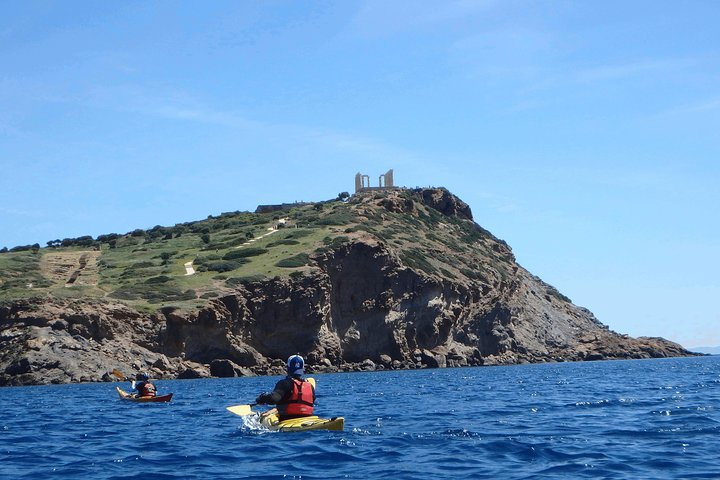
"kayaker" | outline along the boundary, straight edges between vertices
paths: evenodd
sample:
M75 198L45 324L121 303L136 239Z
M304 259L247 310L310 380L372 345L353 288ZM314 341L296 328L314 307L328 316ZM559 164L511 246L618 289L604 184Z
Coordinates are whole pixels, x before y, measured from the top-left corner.
M293 355L287 359L287 377L277 382L273 391L260 394L255 401L256 404L276 404L280 422L289 419L309 416L313 416L315 397L315 390L312 384L308 381L302 378L304 374L304 359L299 355Z
M142 397L155 397L157 393L155 385L149 380L148 374L144 373L138 373L136 376L137 383L133 381L133 389L138 392L135 396Z

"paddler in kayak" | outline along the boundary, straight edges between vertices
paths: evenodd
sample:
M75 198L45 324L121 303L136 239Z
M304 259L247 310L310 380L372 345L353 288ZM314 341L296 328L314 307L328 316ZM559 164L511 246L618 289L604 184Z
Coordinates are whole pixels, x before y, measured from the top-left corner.
M134 395L137 397L155 397L157 393L155 385L150 381L148 374L144 373L138 373L136 376L137 383L133 380L132 385L133 390L138 392Z
M315 390L313 384L302 378L304 374L304 359L299 355L293 355L287 359L287 377L277 382L272 392L263 393L258 396L255 402L257 404L276 404L280 421L313 415L315 398ZM273 413L274 409L264 413L266 415Z

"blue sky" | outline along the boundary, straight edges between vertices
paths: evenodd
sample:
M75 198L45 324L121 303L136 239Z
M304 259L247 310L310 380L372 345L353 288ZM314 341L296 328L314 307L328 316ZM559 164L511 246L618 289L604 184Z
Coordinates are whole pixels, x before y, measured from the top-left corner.
M398 186L444 186L470 204L477 222L511 245L520 264L554 286L619 333L667 337L689 347L720 344L720 223L720 38L718 1L453 1L340 1L86 2L0 1L0 246L11 246L192 221L225 211L254 210L257 204L330 199L354 188L355 172L376 176L393 167Z

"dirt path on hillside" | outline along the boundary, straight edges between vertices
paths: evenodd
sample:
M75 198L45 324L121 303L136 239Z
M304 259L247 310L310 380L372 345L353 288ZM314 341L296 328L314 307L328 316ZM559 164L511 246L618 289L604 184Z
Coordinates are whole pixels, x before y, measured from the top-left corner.
M268 227L268 232L258 237L253 238L242 244L234 248L238 249L251 244L261 239L266 237L279 231L278 227ZM278 225L279 224L285 225L287 221L287 218L283 218L278 221Z
M40 264L42 275L56 283L60 283L66 286L81 285L97 285L99 280L99 274L97 264L97 260L100 256L100 252L95 250L89 251L63 252L47 252L42 256Z

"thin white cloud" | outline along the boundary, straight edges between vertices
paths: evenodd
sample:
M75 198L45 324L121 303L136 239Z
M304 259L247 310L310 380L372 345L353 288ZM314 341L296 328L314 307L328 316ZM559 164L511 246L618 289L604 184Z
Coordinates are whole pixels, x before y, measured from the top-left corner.
M218 109L186 91L161 85L142 86L135 84L131 85L97 86L87 90L70 90L57 86L52 89L43 89L40 85L29 83L24 89L26 98L39 102L75 104L82 107L137 114L175 121L219 126L237 131L245 136L274 144L278 149L316 151L317 155L364 158L391 159L393 165L408 164L432 164L432 162L415 152L369 137L326 127L293 124L278 122L262 122L251 119L237 111ZM12 86L18 86L19 81L12 81ZM0 122L0 134L5 123Z
M459 0L439 2L433 0L429 1L415 1L409 2L399 1L369 0L364 3L351 23L354 31L361 36L376 37L390 36L400 33L425 29L486 12L502 2L495 0Z
M327 151L368 157L392 159L394 163L424 162L422 156L414 152L364 136L323 127L281 123L260 122L250 119L238 112L218 110L183 92L166 92L153 89L142 89L135 86L131 87L106 88L98 89L89 96L92 106L159 117L177 121L192 122L215 125L247 132L258 138L267 138L280 145L306 145L319 151Z
M601 65L576 71L574 75L575 79L580 82L596 82L620 80L626 78L656 74L660 72L679 71L695 66L697 64L697 60L690 58L669 58L668 59L642 60L630 63L611 65Z
M537 28L515 26L495 28L459 38L448 47L448 63L455 70L455 74L470 80L483 82L493 86L498 84L515 89L518 94L524 94L546 90L558 85L567 78L567 73L563 72L561 40L552 32Z
M57 92L38 94L38 100L50 102L65 103L70 103L92 108L105 109L117 112L133 113L179 121L188 121L218 125L236 128L252 128L261 124L247 119L238 114L210 109L201 101L182 91L161 86L153 87L144 87L136 85L99 86L87 91L75 92Z
M448 51L453 64L466 69L474 76L494 77L530 81L535 87L530 90L540 90L570 84L608 82L659 74L681 73L700 64L698 58L672 58L640 59L631 62L616 64L599 64L592 66L581 66L566 58L562 39L551 32L535 29L514 28L485 32L462 38L453 43Z
M367 158L387 159L395 164L401 163L406 164L428 163L421 154L365 136L324 128L297 126L292 126L293 135L298 139L302 139L319 147L350 153Z
M0 135L7 136L20 136L21 132L10 123L2 118L0 118Z
M665 115L685 114L692 113L712 112L715 111L720 110L720 98L714 97L690 104L680 106L665 113Z
M33 217L35 218L43 216L41 212L34 210L28 210L9 207L0 206L0 214L5 215L11 216L28 217Z

